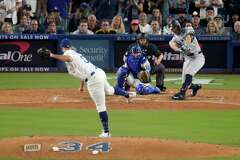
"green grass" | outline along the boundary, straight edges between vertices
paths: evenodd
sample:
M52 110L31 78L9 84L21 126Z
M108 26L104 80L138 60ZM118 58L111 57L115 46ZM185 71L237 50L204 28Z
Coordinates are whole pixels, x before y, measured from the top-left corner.
M110 126L113 136L151 137L167 139L177 139L198 142L202 142L235 146L240 146L240 126L239 128L240 120L240 110L213 111L193 110L178 111L172 110L142 110L130 111L126 110L122 111L118 110L113 110L109 112L110 118ZM1 108L0 113L0 123L1 129L0 136L1 138L6 137L29 136L36 135L48 135L52 136L57 135L72 135L95 136L101 131L101 127L96 110L63 109L38 109Z
M15 89L24 88L28 89L35 88L77 88L79 85L79 80L71 76L66 73L1 73L0 76L1 81L0 82L0 89ZM240 76L236 74L236 75L229 74L225 75L221 74L198 74L195 78L199 79L204 79L208 78L213 79L212 83L205 85L204 84L204 88L223 89L240 89ZM167 81L165 85L169 88L179 88L180 86L181 80L178 80L174 81ZM113 86L115 83L115 74L111 73L108 73L109 81ZM174 78L181 78L181 74L167 74L165 79ZM152 76L152 80L155 80L155 77Z
M228 145L240 147L240 110L174 110L167 109L151 110L123 110L122 109L109 111L110 127L113 136L148 137L167 139L173 139L207 143ZM101 125L99 121L98 116L94 108L92 110L76 109L46 109L36 108L32 109L28 108L0 107L0 138L11 137L41 135L51 136L62 135L96 136L101 130ZM79 80L70 76L66 73L0 73L0 89L16 89L61 88L78 88L79 84ZM206 74L197 74L196 79L212 79L212 83L203 86L204 88L211 89L240 89L240 75ZM188 160L239 160L240 157L223 157L221 158L191 158ZM168 89L180 87L181 79L174 81L166 81L166 85ZM110 84L115 85L115 73L108 74ZM180 78L181 74L167 74L165 78ZM0 158L0 160L23 160L19 158ZM56 160L54 159L37 159L40 160ZM176 160L184 160L182 159L173 159Z

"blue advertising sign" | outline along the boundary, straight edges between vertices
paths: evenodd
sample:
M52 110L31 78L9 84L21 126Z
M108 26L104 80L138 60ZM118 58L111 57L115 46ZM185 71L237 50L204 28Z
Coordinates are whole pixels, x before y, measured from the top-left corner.
M102 68L103 69L107 69L111 68L110 63L110 55L109 44L109 40L84 40L72 39L71 41L74 48L85 57L85 58L98 67Z

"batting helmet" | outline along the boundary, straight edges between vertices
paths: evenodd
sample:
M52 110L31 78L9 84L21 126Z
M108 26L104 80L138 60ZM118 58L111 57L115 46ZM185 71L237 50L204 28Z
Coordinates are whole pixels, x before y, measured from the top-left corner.
M174 33L179 34L181 30L181 25L178 20L174 20L171 22L171 26Z

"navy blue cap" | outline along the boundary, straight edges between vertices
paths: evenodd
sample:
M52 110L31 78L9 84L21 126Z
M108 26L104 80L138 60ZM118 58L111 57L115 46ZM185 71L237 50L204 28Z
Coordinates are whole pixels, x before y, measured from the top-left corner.
M70 48L72 46L70 40L66 38L62 40L61 39L60 47L61 47L64 48L62 47L66 48Z

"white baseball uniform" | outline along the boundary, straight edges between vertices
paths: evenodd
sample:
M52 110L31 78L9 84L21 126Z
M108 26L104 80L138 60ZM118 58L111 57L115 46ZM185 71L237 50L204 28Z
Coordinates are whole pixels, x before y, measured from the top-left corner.
M195 30L191 27L186 27L182 33L178 35L174 34L174 36L171 41L172 42L183 45L187 45L189 50L190 50L191 55L184 54L184 61L182 75L182 80L184 83L185 79L185 75L189 74L190 75L194 76L203 66L205 63L205 58L198 43L197 38L194 36L192 37L193 39L191 43L190 44L186 44L184 37L189 34L192 34L194 31Z
M107 95L114 95L114 88L108 83L107 78L105 72L101 69L97 67L90 62L84 57L80 54L75 51L70 49L64 52L64 55L70 56L73 60L70 62L65 62L67 67L68 73L78 78L87 82L87 88L91 97L94 102L96 106L97 111L100 112L106 111L105 97L105 93Z

